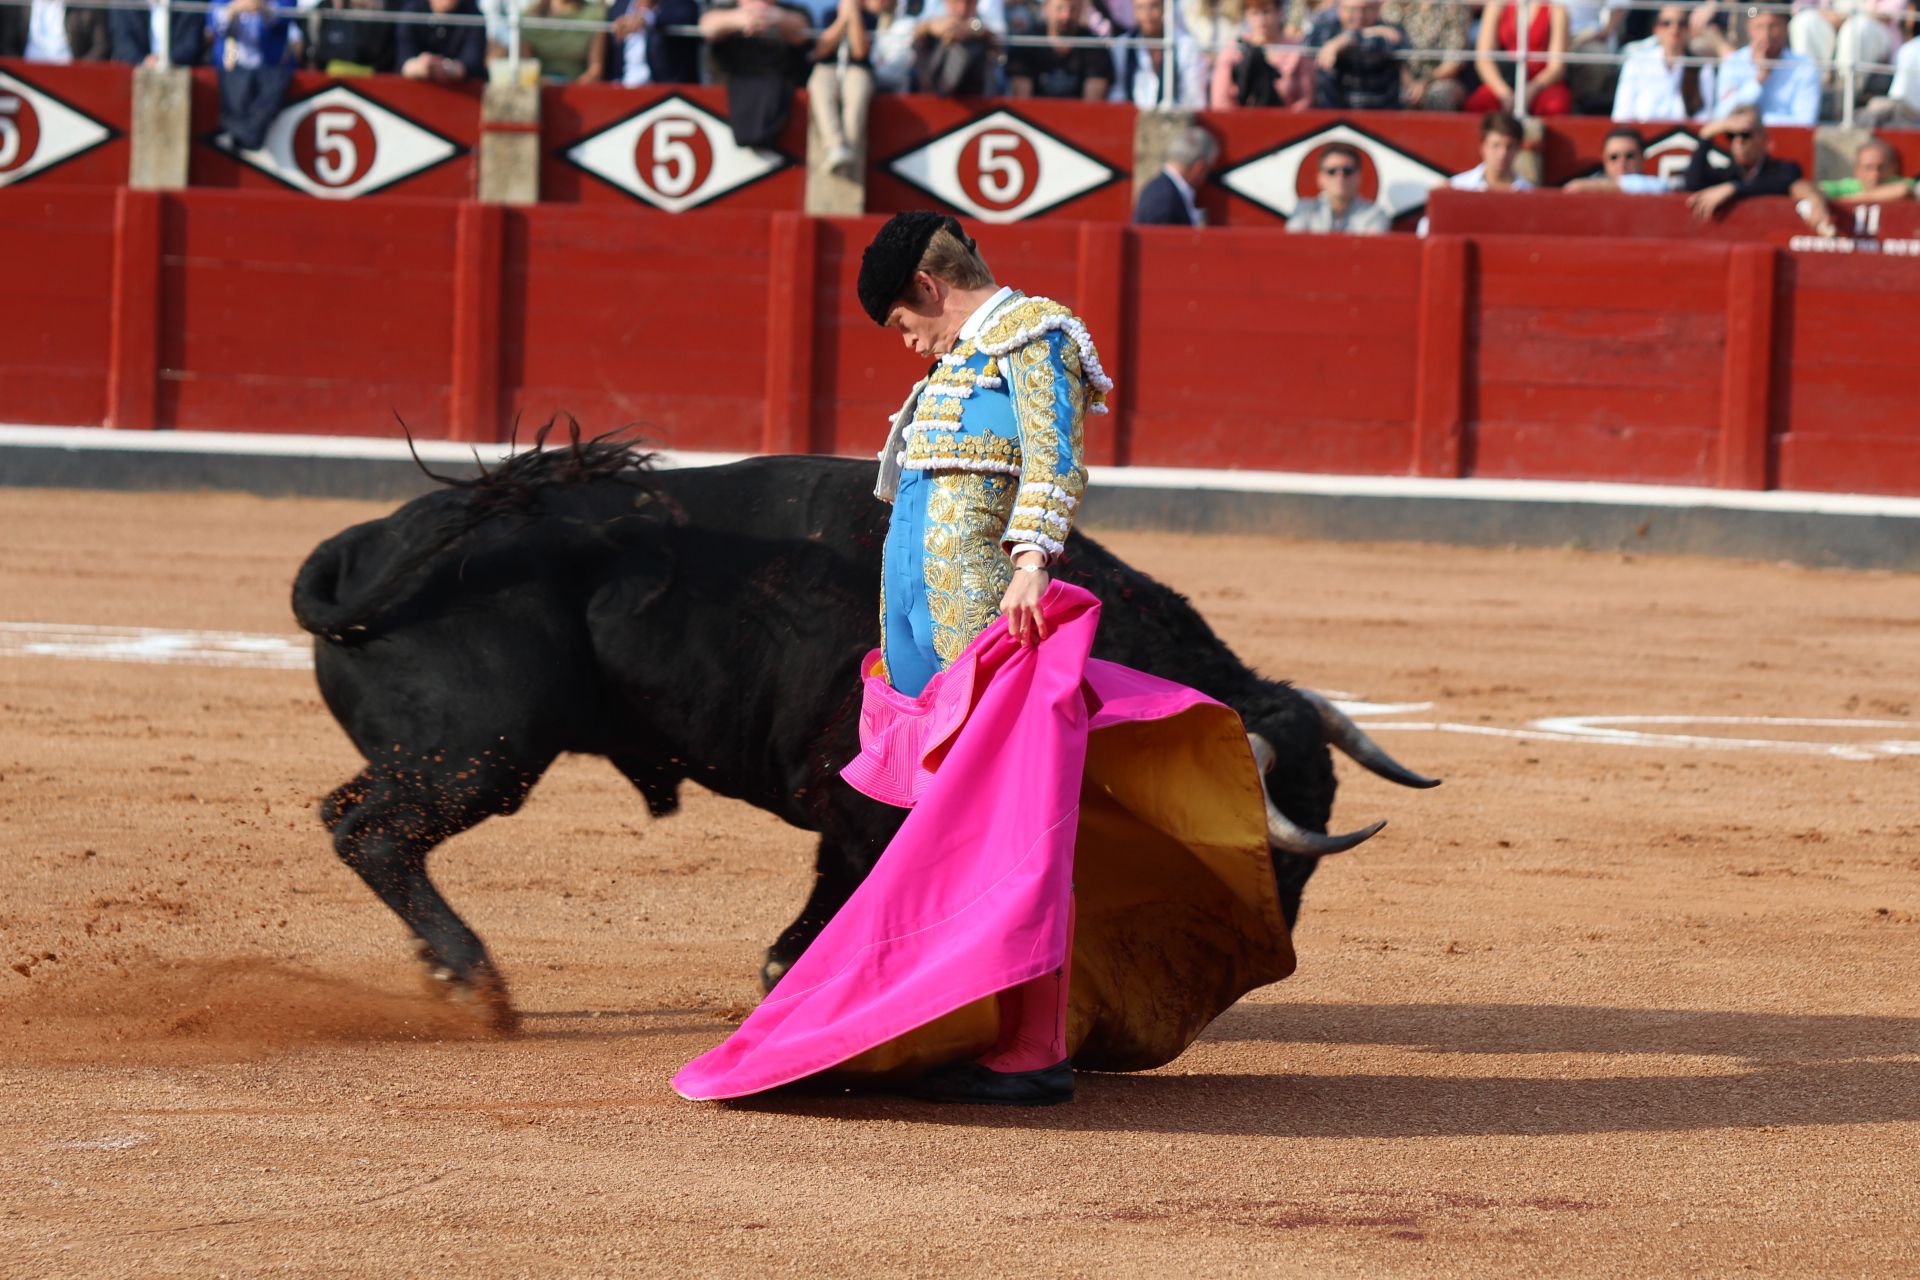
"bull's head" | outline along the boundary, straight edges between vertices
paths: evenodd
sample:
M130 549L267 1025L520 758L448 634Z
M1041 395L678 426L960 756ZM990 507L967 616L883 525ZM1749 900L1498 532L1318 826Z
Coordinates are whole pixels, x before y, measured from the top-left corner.
M1366 841L1386 825L1384 819L1357 830L1339 835L1324 834L1301 827L1276 806L1265 781L1278 759L1273 745L1259 733L1248 733L1253 753L1262 775L1270 843L1278 851L1305 857L1320 857L1344 852ZM1328 742L1374 774L1408 787L1427 788L1439 785L1440 780L1422 775L1398 763L1326 698L1312 690L1294 689L1315 710Z

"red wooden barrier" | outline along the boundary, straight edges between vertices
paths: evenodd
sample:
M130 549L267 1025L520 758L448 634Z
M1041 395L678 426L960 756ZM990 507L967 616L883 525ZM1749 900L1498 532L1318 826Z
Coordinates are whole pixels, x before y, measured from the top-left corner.
M0 58L0 186L29 181L50 185L114 186L125 182L128 173L131 108L131 69L106 62L57 66Z
M27 187L0 191L0 232L21 249L0 275L0 421L392 435L396 412L425 437L500 439L511 421L572 411L594 430L630 423L671 448L871 453L920 364L858 310L853 285L861 250L880 220L718 212L696 219L592 203L513 209L398 197L342 207L254 192L148 193ZM1365 473L1545 477L1920 493L1920 425L1913 414L1905 318L1920 294L1920 259L1796 255L1775 246L1667 239L1634 241L1626 270L1620 242L1569 236L1302 237L1252 229L1187 230L1044 221L978 228L983 251L1001 278L1072 304L1088 319L1119 382L1113 414L1090 425L1089 454L1100 462Z
M1556 191L1525 193L1483 193L1448 190L1434 193L1428 215L1433 234L1583 236L1609 240L1642 239L1756 242L1787 246L1804 253L1883 254L1889 257L1920 257L1920 201L1907 200L1871 205L1835 204L1834 212L1842 243L1819 243L1786 196L1743 200L1711 223L1697 223L1683 195L1576 194ZM1615 243L1613 253L1635 259L1640 248ZM1863 238L1875 241L1871 246L1855 243Z

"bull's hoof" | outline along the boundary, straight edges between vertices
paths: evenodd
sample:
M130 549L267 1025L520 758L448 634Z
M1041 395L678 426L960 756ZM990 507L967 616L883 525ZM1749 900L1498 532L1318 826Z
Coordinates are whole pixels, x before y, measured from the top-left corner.
M764 959L760 974L760 981L764 993L770 993L778 982L790 968L789 962L779 958L769 951Z
M493 1033L503 1036L512 1035L519 1030L520 1020L511 1000L507 984L490 962L481 962L463 976L430 956L422 944L421 958L425 966L425 977L429 990L437 996L469 1011Z

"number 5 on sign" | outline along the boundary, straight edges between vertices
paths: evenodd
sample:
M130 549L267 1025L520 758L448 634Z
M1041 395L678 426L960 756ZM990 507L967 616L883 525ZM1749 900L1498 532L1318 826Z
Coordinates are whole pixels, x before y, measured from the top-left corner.
M655 190L665 197L675 198L685 195L692 189L699 177L698 156L690 141L698 130L697 124L688 118L668 117L657 120L652 129L652 162L650 180Z
M351 134L360 119L355 113L343 110L322 110L316 113L314 130L315 162L315 178L328 185L339 185L352 177L360 167L358 150Z
M0 94L0 171L11 167L20 156L21 146L21 133L16 119L21 106L21 99L15 96Z
M1027 185L1027 176L1018 154L1022 141L1017 135L1003 132L991 132L980 136L978 158L980 190L988 199L998 202L1009 202L1023 192Z

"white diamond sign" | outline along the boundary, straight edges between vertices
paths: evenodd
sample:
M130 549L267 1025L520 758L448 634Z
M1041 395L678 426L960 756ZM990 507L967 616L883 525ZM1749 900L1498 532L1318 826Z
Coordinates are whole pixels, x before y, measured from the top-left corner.
M262 148L240 152L224 132L215 136L212 144L246 164L306 194L326 199L351 199L364 196L424 172L461 154L463 147L344 85L337 85L283 107L270 126Z
M889 162L886 167L894 175L943 202L987 223L1010 223L1033 217L1109 184L1119 175L1114 168L1011 112L999 109L940 135Z
M729 122L676 93L611 124L571 145L563 154L569 162L621 190L664 211L678 213L697 207L785 169L792 161L779 151L744 148L735 143Z
M93 149L116 136L111 128L24 81L0 71L0 186L23 180Z
M1447 181L1450 174L1357 128L1342 123L1330 125L1236 164L1216 176L1217 183L1284 218L1293 214L1301 195L1303 167L1320 148L1339 141L1353 146L1368 159L1362 175L1362 193L1395 218L1424 208L1432 188Z

